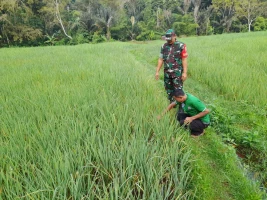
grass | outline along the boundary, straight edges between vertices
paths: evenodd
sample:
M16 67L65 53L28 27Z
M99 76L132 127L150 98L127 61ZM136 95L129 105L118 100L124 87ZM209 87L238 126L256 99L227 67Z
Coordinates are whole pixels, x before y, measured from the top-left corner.
M186 199L193 195L189 187L191 170L190 163L190 149L184 142L183 136L177 136L172 143L172 133L177 132L177 127L170 118L165 118L163 122L170 123L170 127L158 122L156 110L164 107L160 102L166 98L157 91L152 78L147 78L147 69L140 67L131 54L125 54L119 42L115 44L85 45L72 47L9 49L2 49L1 72L6 75L1 77L1 126L0 149L1 153L0 188L1 199L14 199L18 198L35 199L125 199L141 198L150 199L169 198L173 196ZM118 54L123 56L113 59ZM8 60L13 60L9 66Z
M204 137L197 138L191 141L189 145L193 147L193 153L197 159L195 165L194 169L195 183L194 187L198 188L197 199L201 199L204 195L206 199L222 199L220 200L229 199L261 199L262 197L260 192L251 192L251 183L246 182L247 178L246 173L241 171L242 165L239 160L238 160L233 147L226 145L222 145L220 140L214 132L208 130ZM258 185L255 181L254 186ZM239 188L243 188L242 192Z
M262 50L266 47L264 38L265 32L257 32L259 33L233 34L208 37L182 38L181 40L187 44L189 55L188 61L189 65L189 78L185 83L185 90L189 91L205 101L208 106L212 111L212 127L217 133L221 135L223 141L230 145L235 147L238 154L242 156L242 161L245 166L249 170L248 174L261 183L262 187L266 187L266 159L267 153L266 148L266 105L264 88L256 83L255 79L246 79L250 72L243 69L250 69L250 64L256 60L252 59L252 55L256 57L257 61L256 63L259 70L252 73L257 74L258 80L265 80L265 73L261 73L266 67L266 59L262 54ZM158 41L151 43L146 43L143 45L130 50L141 62L149 63L151 69L151 73L155 73L155 68L160 45L165 41ZM216 62L221 65L228 61L233 59L233 53L235 63L242 63L242 65L236 65L237 67L231 69L231 73L227 74L221 73L228 70L227 66L223 65L215 70L209 70L214 68L214 63L208 60L220 57ZM240 88L235 96L229 96L231 89L230 84ZM238 48L248 49L257 53L251 55L249 51L238 51ZM234 77L227 82L221 80L225 77L231 75ZM247 84L243 85L239 85L238 81L243 79L247 80ZM229 48L228 52L221 51L221 47ZM242 95L250 91L250 95ZM231 46L232 42L236 46ZM210 56L201 56L200 53L204 55ZM257 97L257 101L253 100ZM253 89L250 88L253 84ZM258 45L251 45L252 43ZM249 42L245 41L252 40Z
M168 104L161 82L155 82L154 77L156 62L161 40L142 44L117 43L108 43L96 45L81 45L77 46L1 49L0 86L1 93L0 102L1 117L0 140L0 198L5 199L25 198L30 199L221 199L261 199L262 193L257 182L250 180L246 175L245 169L241 166L233 148L222 143L215 131L226 131L213 126L208 129L208 133L197 140L192 140L185 131L179 129L173 117L175 112L171 112L159 122L156 117ZM212 48L206 37L198 39L201 45L197 45L196 38L185 38L190 55L189 66L190 77L185 84L185 88L205 101L208 105L221 111L218 116L226 116L220 103L231 109L232 98L228 103L227 92L214 89L204 79L198 79L197 62L197 52ZM220 71L213 73L213 81L217 82ZM245 124L240 117L237 122L241 127ZM212 36L211 43L216 44L217 37ZM240 110L236 112L232 109L231 115L235 116ZM228 125L220 117L218 121ZM237 95L237 101L243 95ZM262 33L258 33L260 38Z
M191 74L194 79L207 85L214 91L225 96L227 98L234 100L245 100L248 102L258 106L264 106L266 110L267 106L265 99L267 98L264 87L267 82L267 59L264 55L267 50L267 41L265 38L266 32L258 32L260 33L232 34L217 36L194 38L188 41L188 45L192 50L190 51L191 61L194 65L191 70Z
M267 83L267 59L265 55L267 48L266 32L255 32L251 33L228 34L209 36L182 38L177 38L186 44L189 55L188 60L189 77L190 77L198 82L208 86L210 90L232 101L245 101L254 105L262 107L266 112L267 107L265 99L267 98L265 90L265 86ZM157 41L143 44L143 46L137 49L132 48L132 52L141 60L145 60L152 65L155 66L159 55L160 47L165 41Z

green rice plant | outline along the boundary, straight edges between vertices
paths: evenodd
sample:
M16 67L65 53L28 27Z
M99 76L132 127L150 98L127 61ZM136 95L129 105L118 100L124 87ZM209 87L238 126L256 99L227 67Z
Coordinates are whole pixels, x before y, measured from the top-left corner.
M0 68L1 73L0 86L1 93L0 102L1 107L0 150L0 198L5 199L150 199L166 199L170 198L183 199L193 198L193 193L189 186L191 179L191 156L190 149L183 140L187 138L168 115L159 122L156 117L159 110L163 110L165 98L156 87L146 68L141 67L132 55L125 52L122 43L86 45L63 47L47 47L16 49L1 49Z
M216 148L221 148L218 142L215 146L209 144L212 139L205 143L193 143L193 145L206 145L211 152L206 156L204 147L200 149L203 154L196 154L190 142L187 132L179 128L173 116L176 112L171 112L158 122L157 115L168 104L161 82L155 83L150 63L156 60L153 51L158 55L158 45L163 41L151 43L147 43L137 47L135 44L115 43L92 45L45 47L17 49L1 49L0 86L1 93L0 100L1 117L0 140L0 197L4 199L14 199L18 198L31 199L201 199L212 199L216 193L222 192L223 196L248 199L257 199L262 194L242 176L242 169L236 169L234 158L230 160L216 178L225 180L224 171L232 182L237 182L234 188L231 184L222 186L222 182L211 180L216 171L204 171L216 154ZM216 160L220 167L232 152L227 152ZM210 185L217 185L219 190L214 190Z
M189 54L188 63L189 76L187 80L184 84L184 88L206 102L211 111L212 128L222 136L222 140L232 146L237 147L237 152L241 150L246 152L247 156L243 155L245 164L249 162L251 170L265 178L266 158L266 140L267 136L266 131L266 94L265 90L266 80L266 57L264 53L266 49L266 32L257 32L259 33L226 34L218 36L201 37L177 38L186 43ZM140 47L136 46L128 47L135 56L141 61L148 64L151 69L151 73L154 74L160 47L165 41L158 41L150 44L145 44ZM260 177L258 181L265 185L266 179ZM256 131L260 134L255 136Z
M185 41L187 44L190 57L190 62L192 67L190 67L190 75L195 79L209 86L213 90L231 100L245 100L255 105L266 107L266 92L264 92L266 83L267 70L266 61L266 57L264 53L267 49L267 42L265 38L266 32L257 32L259 33L234 34L230 34L218 36L201 37L191 38Z
M183 38L178 38L178 40L183 42L187 45L188 57L188 69L189 77L209 87L209 89L226 98L232 101L245 101L258 107L260 107L266 112L267 109L265 100L266 98L265 86L267 81L267 59L265 55L267 48L266 31L258 32L234 34L228 34L208 36ZM155 69L160 50L160 46L166 41L157 41L155 42L145 43L140 47L133 46L127 47L137 58L143 62L147 62L154 67L152 72L155 73ZM185 88L190 86L185 82L184 84Z

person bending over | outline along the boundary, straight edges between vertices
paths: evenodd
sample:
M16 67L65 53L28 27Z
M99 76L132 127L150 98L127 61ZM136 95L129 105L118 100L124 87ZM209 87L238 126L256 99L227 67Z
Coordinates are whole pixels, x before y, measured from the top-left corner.
M184 126L185 128L189 128L190 132L192 136L198 136L203 135L204 131L204 129L208 127L210 123L210 117L209 113L210 113L209 109L206 108L205 104L201 102L198 98L193 95L189 93L185 93L182 89L177 89L172 92L172 95L175 101L169 104L168 106L158 118L159 119L167 112L173 108L178 104L180 103L182 106L184 112L180 112L176 115L177 119L180 124L180 126Z

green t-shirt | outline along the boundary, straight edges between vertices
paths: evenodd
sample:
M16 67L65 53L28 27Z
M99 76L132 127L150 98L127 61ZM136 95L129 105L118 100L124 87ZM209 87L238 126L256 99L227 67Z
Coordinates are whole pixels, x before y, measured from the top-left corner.
M206 106L196 97L191 94L187 93L186 92L187 97L186 101L182 103L183 108L184 112L190 116L194 116L198 114L206 109ZM210 118L209 114L208 114L200 118L200 119L203 123L208 124L210 123Z

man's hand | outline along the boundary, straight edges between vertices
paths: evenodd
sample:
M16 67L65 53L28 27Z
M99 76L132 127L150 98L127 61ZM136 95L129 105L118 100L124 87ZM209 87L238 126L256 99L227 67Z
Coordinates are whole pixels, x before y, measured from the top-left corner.
M186 117L184 121L185 126L186 125L189 124L194 120L193 117Z
M162 112L162 114L157 116L158 121L159 120L169 111L173 108L175 108L173 107L177 104L175 102L171 102L173 103L170 103L166 109Z
M182 77L181 78L183 82L187 79L187 74L186 73L182 73Z
M157 80L159 79L159 74L160 73L156 72L155 77L156 81Z

